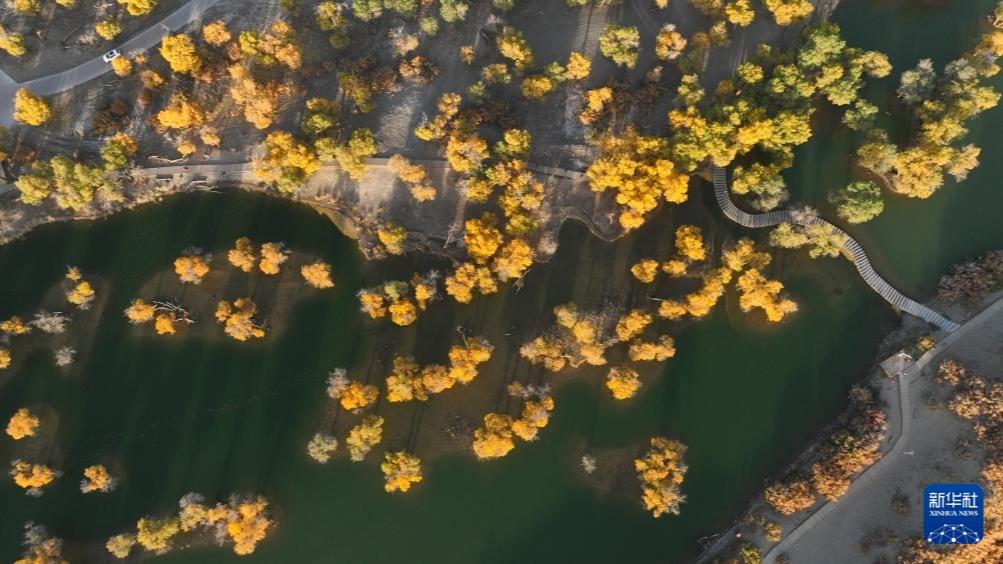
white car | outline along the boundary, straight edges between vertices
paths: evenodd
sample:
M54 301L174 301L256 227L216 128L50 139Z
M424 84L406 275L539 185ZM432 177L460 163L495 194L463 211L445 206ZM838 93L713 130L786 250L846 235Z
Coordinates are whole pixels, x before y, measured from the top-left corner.
M118 50L113 49L102 56L104 62L108 63L122 55Z

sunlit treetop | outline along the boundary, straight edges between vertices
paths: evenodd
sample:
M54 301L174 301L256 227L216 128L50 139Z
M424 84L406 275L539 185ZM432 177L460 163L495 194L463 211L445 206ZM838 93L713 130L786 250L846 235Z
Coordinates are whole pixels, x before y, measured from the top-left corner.
M39 418L33 415L28 408L20 408L10 419L6 428L6 434L15 440L19 440L35 436L40 423Z

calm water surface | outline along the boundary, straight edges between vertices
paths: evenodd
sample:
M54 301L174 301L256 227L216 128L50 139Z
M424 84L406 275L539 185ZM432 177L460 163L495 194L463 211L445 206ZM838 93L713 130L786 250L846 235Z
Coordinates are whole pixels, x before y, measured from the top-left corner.
M919 297L932 297L938 278L950 265L990 249L1003 248L1003 229L998 218L1003 207L1003 145L999 141L1003 123L1003 109L992 109L968 125L971 133L964 143L973 143L982 148L981 163L962 184L951 180L931 198L923 200L887 195L885 212L873 221L847 229L860 241L881 273L901 288ZM849 44L888 53L895 70L889 77L869 83L864 96L883 109L882 123L904 136L909 128L894 111L899 72L914 67L921 58L932 58L938 70L973 46L985 28L985 19L996 4L995 0L935 1L926 2L907 0L883 1L844 0L834 16ZM797 165L786 177L796 200L813 202L833 219L836 213L825 203L826 195L851 181L851 155L860 142L844 128L825 127L826 135L817 135L795 155ZM821 123L835 124L838 118L831 112L821 112ZM999 90L1003 89L1003 77L997 75L991 83Z
M261 491L277 504L281 526L248 561L453 562L612 560L628 545L640 561L689 555L693 539L726 523L764 479L840 407L844 390L870 363L876 341L892 314L857 281L848 262L811 263L789 254L779 271L804 310L782 328L760 329L722 308L678 336L678 355L637 400L625 407L596 392L597 376L579 378L558 390L556 415L537 443L522 445L504 460L482 465L467 452L439 457L427 464L426 479L410 496L386 495L375 463L314 465L305 458L303 446L318 424L325 371L350 363L362 340L354 293L362 281L356 250L327 220L307 208L248 194L185 196L96 223L51 226L0 250L0 269L10 274L0 296L1 316L32 309L68 263L114 283L92 352L66 376L52 366L49 350L39 350L21 362L0 392L0 413L10 413L23 404L46 404L60 413L58 461L66 474L40 498L27 498L10 484L0 487L2 558L14 557L22 522L44 522L73 546L127 530L142 514L171 511L180 495L193 490L220 499L232 492ZM287 331L267 346L134 337L119 311L183 248L196 243L220 253L243 233L258 241L283 239L293 249L317 254L334 263L339 283L334 293L299 302ZM686 518L651 519L630 499L600 494L580 479L576 464L584 442L596 448L632 446L657 433L678 437L689 445ZM552 263L533 272L526 286L538 294L515 299L565 303L576 276L612 269L615 261L650 253L676 226L663 218L616 245L601 244L576 225L565 228L560 252ZM121 488L112 494L82 496L77 489L79 472L97 458L115 460L127 473ZM229 562L237 559L222 549L197 549L161 558L167 562ZM429 316L452 314L440 303Z

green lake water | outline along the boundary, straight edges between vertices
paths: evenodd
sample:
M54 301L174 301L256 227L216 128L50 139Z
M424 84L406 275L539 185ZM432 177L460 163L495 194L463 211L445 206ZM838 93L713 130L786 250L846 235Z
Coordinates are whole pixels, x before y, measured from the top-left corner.
M725 307L678 335L679 354L635 402L617 406L605 393L597 394L595 377L576 379L556 393L557 411L538 442L521 445L504 460L481 464L468 452L438 457L426 465L426 480L407 496L386 495L376 463L351 464L341 458L324 467L308 461L302 447L318 425L326 370L350 363L363 338L354 293L361 282L356 250L326 219L305 207L249 194L185 196L96 223L50 226L0 250L0 269L11 274L0 295L0 317L32 308L69 263L115 284L91 353L66 376L52 365L49 350L39 350L23 360L0 391L0 413L11 413L21 405L47 404L60 414L58 466L67 473L40 498L27 498L9 483L0 489L2 558L13 558L23 521L44 522L72 548L128 529L140 515L171 511L179 497L192 490L220 499L234 492L261 492L276 503L280 526L248 562L414 562L611 561L628 545L638 561L677 559L691 553L693 540L729 522L749 494L840 408L846 388L871 362L875 344L893 316L876 296L864 290L847 262L812 263L790 254L779 272L804 309L792 322L770 330L748 326L740 314L730 318ZM258 241L281 239L295 250L317 254L333 262L339 284L333 293L298 303L286 332L266 346L135 337L120 312L144 282L163 270L180 249L196 244L221 253L241 234ZM685 516L652 520L634 500L599 494L581 479L577 464L583 441L597 449L639 444L656 434L667 434L688 443ZM577 225L566 226L556 259L531 274L526 285L539 291L507 296L516 309L531 308L534 300L564 304L579 273L590 272L601 282L619 256L632 261L669 239L674 223L662 219L615 245L602 244ZM127 473L121 487L112 494L83 496L77 490L81 469L99 459L115 460ZM223 549L198 549L162 557L163 562L230 562L238 559ZM437 303L427 317L451 316L453 308Z
M763 328L737 312L732 295L707 318L677 333L677 352L660 378L648 381L636 400L618 405L597 388L596 374L577 378L557 390L554 417L537 442L520 445L505 459L481 464L468 451L440 456L425 463L425 480L406 496L385 494L375 457L358 465L340 458L323 467L309 461L302 450L325 410L324 381L328 369L350 365L373 331L356 310L355 290L382 278L364 267L354 245L323 217L303 206L249 194L184 196L99 222L49 226L0 250L0 318L32 311L70 263L110 283L111 295L87 355L67 373L53 367L49 350L34 351L0 382L0 416L5 418L21 405L47 405L60 414L57 460L65 475L40 498L27 498L6 480L0 488L0 560L16 557L23 522L35 520L66 540L68 554L130 528L141 515L172 512L178 498L191 490L219 500L234 492L259 492L272 500L280 524L251 557L238 558L224 548L197 548L154 559L166 563L286 562L679 562L693 557L696 539L726 527L769 476L790 461L803 444L841 409L847 388L872 364L879 339L896 321L889 307L864 286L847 260L809 261L797 253L780 253L770 274L783 280L802 310L781 327ZM337 288L296 302L285 332L258 345L135 336L120 312L139 289L190 244L221 253L243 234L257 241L282 240L295 250L320 256L335 266ZM961 186L950 186L926 203L893 199L881 219L855 230L889 278L918 291L929 292L943 268L957 259L1003 245L1003 233L998 226L1000 147L990 147L990 132L1003 118L997 110L972 129L985 163ZM928 55L943 63L963 49L992 2L949 2L945 8L914 10L889 2L849 2L835 14L852 43L889 52L899 70ZM634 499L600 493L582 479L577 464L584 443L596 449L636 446L657 433L677 438L689 446L682 516L651 519ZM654 252L676 226L671 211L614 246L600 243L578 225L566 225L557 257L529 274L525 291L490 298L524 317L550 317L533 306L566 302L587 273L599 284L618 266ZM849 140L836 135L817 139L798 154L799 164L788 179L801 198L812 200L845 180ZM116 461L126 473L119 489L108 495L79 494L80 470L99 459ZM480 306L434 305L418 327L439 326ZM686 212L701 202L712 210L708 186L701 184ZM719 221L717 243L738 233ZM0 440L0 458L11 458L11 440ZM936 42L919 37L937 30ZM877 84L873 96L889 93Z
M996 107L969 124L970 136L963 142L981 146L980 166L961 184L950 179L933 197L923 200L887 194L885 212L873 221L846 229L863 244L875 266L885 277L905 291L920 298L932 296L938 279L950 265L991 249L1003 247L1003 228L999 220L1003 204L1003 145L999 141L1003 125L1003 110ZM863 95L882 109L881 123L887 125L899 113L893 113L899 73L915 66L920 59L931 58L938 70L973 46L985 29L986 17L997 3L992 0L938 1L893 0L889 1L844 0L834 16L849 44L886 53L895 69L889 77L869 82ZM833 219L835 212L825 202L827 194L851 182L851 157L859 143L847 129L832 127L839 121L834 112L823 111L819 117L825 131L796 152L796 167L786 175L795 200L813 203ZM991 83L998 90L1003 89L1003 76L997 75Z

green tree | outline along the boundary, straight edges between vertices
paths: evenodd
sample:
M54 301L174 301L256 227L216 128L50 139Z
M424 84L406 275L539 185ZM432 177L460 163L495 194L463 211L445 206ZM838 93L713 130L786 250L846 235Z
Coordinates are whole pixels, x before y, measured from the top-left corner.
M788 223L784 222L777 226L770 234L770 244L784 248L793 248L808 247L809 257L814 258L825 256L834 257L839 255L846 240L846 235L831 225L824 223L820 223L808 225Z
M640 43L640 38L638 28L631 26L621 26L612 24L606 26L599 38L599 45L601 53L612 60L616 64L630 69L636 66L638 58L638 50Z
M862 223L870 220L883 212L884 204L880 189L876 184L870 181L855 181L830 196L830 202L836 206L839 216L850 223Z

